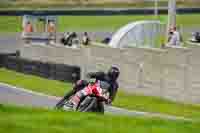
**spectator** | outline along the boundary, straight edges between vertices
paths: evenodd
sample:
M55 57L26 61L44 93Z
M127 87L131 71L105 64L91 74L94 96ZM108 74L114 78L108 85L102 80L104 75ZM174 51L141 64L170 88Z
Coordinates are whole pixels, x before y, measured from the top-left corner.
M61 38L61 44L62 42L65 46L69 46L70 48L74 43L74 46L77 47L75 45L78 45L79 43L79 41L76 33L74 32L70 34L68 31L67 33L65 33L63 38Z
M70 34L71 33L67 32L65 33L64 34L62 38L61 37L61 42L64 46L68 45L68 41L70 36Z
M25 33L32 33L33 31L33 27L31 23L29 22L31 21L28 21L24 28Z
M168 35L168 44L173 45L174 43L175 42L171 42L175 40L172 39L173 35L173 31L174 30L170 29Z
M56 28L54 22L50 21L48 21L48 29L47 29L49 33L55 33L56 32Z
M178 31L176 27L174 27L170 28L170 29L168 41L169 46L170 45L179 46L181 45L182 38L179 31Z
M84 32L84 34L82 40L83 45L87 46L88 44L89 46L90 39L87 32Z
M173 33L173 29L171 28L170 27L168 34L168 43L169 43L172 37Z
M66 45L71 47L72 46L72 42L73 38L75 35L74 36L75 33L74 32L70 34L69 35L66 41Z
M77 48L79 44L79 40L77 35L74 31L72 34L71 40L71 44L73 45L70 45L74 48Z
M196 32L194 37L195 37L196 42L200 42L200 32Z
M55 43L56 41L56 30L55 23L52 21L48 21L47 32L48 30L50 42Z
M64 33L64 36L63 37L65 40L69 37L70 33L68 32Z
M106 44L110 44L108 43L112 40L111 39L110 37L107 37L103 39L102 42L102 43Z
M180 43L184 41L183 40L182 36L180 32L180 28L178 27L174 27L174 32L179 38Z
M30 43L30 39L28 38L31 36L29 36L33 31L33 27L31 23L29 22L31 21L28 21L23 28L23 31L22 36L24 39L25 43L28 43L26 44Z

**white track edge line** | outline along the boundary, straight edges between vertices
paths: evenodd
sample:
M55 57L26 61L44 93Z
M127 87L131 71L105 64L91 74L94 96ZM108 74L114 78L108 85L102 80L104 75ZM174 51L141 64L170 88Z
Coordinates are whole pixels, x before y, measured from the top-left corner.
M25 89L21 87L18 87L4 83L0 82L0 86L3 86L11 88L22 91L27 93L36 95L41 96L42 96L46 97L50 99L54 99L59 100L60 98L61 97L51 96L48 95L43 93L37 92L31 90ZM169 115L157 114L158 116L156 117L159 117L159 115L163 116L161 118L164 116L165 117L174 117L176 119L180 119L188 121L194 121L192 119L188 119L183 117L171 116ZM132 112L135 110L128 110L126 111ZM150 115L155 117L156 115L156 114L152 114ZM143 113L150 113L148 112L140 112ZM119 107L115 107L113 108L117 108ZM138 112L137 110L136 112Z
M25 89L21 87L18 87L4 83L0 82L0 86L3 86L11 88L22 91L28 93L36 95L41 96L47 97L51 99L58 99L56 100L60 99L60 97L54 96L50 96L46 94L38 92L33 91L31 90Z

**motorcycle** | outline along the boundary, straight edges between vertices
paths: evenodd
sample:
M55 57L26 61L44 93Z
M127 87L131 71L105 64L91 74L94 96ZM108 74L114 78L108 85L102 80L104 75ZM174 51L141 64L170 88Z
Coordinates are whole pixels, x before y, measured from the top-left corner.
M92 91L93 92L89 95L88 95L81 99L75 111L84 112L91 112L104 113L104 104L108 103L109 101L109 95L110 95L108 90L110 86L107 82L103 81L95 81L95 83L89 83L86 87L88 88L82 88L84 89L88 89L93 88ZM81 90L74 90L74 89L64 95L64 96L56 105L56 109L64 109L65 111L65 107L69 107L69 102L76 93L77 92Z

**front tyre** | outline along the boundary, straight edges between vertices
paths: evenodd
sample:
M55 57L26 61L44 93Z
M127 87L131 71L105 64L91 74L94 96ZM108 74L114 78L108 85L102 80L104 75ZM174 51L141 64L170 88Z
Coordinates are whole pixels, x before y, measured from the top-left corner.
M102 114L104 114L104 102L99 102L98 101L97 106L95 110L95 112Z
M95 106L96 108L97 101L98 100L94 97L87 96L82 102L81 100L81 102L77 108L77 111L84 112L94 112L94 110L93 110Z
M75 93L74 90L69 91L71 92L66 93L64 97L60 100L59 101L56 105L55 107L56 109L60 109L64 106L66 101L69 100L70 97Z

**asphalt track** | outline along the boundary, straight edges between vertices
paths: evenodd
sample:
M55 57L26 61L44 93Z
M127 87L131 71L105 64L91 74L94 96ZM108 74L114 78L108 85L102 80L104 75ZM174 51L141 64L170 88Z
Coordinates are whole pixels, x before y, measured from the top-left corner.
M40 93L30 91L22 88L18 88L13 86L2 83L0 83L0 104L7 104L25 106L35 107L39 107L53 109L55 105L61 97L50 96ZM105 106L105 113L107 114L120 115L133 116L152 117L158 117L164 119L176 120L187 121L192 121L194 120L183 118L185 117L178 117L160 114L144 112L132 111L120 108L109 106Z

